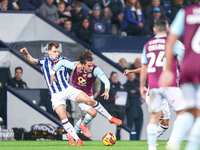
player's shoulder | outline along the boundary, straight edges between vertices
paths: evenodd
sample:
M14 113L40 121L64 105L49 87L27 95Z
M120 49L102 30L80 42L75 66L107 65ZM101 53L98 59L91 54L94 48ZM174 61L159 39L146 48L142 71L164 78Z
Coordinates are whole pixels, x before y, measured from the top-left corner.
M72 62L74 61L66 57L60 57L59 60L66 60Z
M39 65L44 64L45 61L49 59L47 58L38 58L38 63Z

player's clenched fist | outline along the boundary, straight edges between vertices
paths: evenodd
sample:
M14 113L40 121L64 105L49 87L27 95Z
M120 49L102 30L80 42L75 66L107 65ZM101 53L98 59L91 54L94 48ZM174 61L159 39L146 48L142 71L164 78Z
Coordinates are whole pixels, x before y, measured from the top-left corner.
M27 50L24 46L24 48L20 49L20 52L25 54L29 52Z

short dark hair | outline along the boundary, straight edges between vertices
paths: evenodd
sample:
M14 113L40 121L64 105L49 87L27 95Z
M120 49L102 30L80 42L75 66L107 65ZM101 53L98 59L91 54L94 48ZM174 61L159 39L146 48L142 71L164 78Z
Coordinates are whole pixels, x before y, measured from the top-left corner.
M57 43L50 42L48 45L48 50L51 50L54 45L55 48L59 48L59 44Z
M80 55L78 52L78 56L76 58L77 61L80 61L81 64L86 64L86 61L93 61L94 59L92 55L92 54L91 50L87 50L83 51Z
M157 31L160 32L167 31L167 28L169 25L166 19L158 19L155 23L154 25Z
M15 70L16 73L16 70L20 69L22 71L23 73L23 71L22 67L16 67Z
M82 2L80 1L75 1L75 6L82 7Z

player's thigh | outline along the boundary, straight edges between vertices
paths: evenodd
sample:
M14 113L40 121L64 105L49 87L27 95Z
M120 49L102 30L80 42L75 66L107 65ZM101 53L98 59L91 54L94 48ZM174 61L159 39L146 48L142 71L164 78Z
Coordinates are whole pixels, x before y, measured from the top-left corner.
M79 108L81 109L81 115L84 116L88 113L89 114L93 117L95 117L97 112L96 113L96 109L95 109L91 106L87 104L83 103L77 103ZM89 97L92 99L93 99L93 96Z
M162 110L164 115L162 119L169 119L170 117L170 111L169 107L168 102L166 99L163 99L161 109Z
M196 89L194 84L190 83L185 83L180 85L180 89L181 89L183 94L183 98L185 101L187 107L185 108L187 109L191 109L196 107Z
M71 86L69 87L65 90L66 95L65 98L73 101L76 101L77 97L82 93L84 93L82 91Z
M54 109L61 105L65 105L66 107L66 102L65 93L63 92L57 92L59 93L55 93L51 94L51 98L52 106L53 110L56 110Z
M149 91L149 112L152 113L157 113L161 111L162 101L162 97L159 91L159 89L155 88L151 89Z
M175 111L179 111L185 109L186 109L186 105L185 102L183 98L183 94L179 87L166 87L168 88L163 89L165 88L162 88L164 97L166 98L169 104Z

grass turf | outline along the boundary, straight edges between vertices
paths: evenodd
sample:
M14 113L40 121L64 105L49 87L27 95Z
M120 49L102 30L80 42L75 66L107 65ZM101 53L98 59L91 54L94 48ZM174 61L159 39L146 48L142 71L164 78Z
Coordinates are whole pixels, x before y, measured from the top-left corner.
M84 142L84 146L79 146L81 147L75 146L70 146L68 145L68 141L0 141L0 150L48 150L67 150L65 149L76 150L78 149L83 150L107 150L105 149L114 150L146 150L148 149L147 142L145 141L117 141L115 145L113 146L104 146L101 141L82 141ZM165 149L166 141L158 141L159 146L157 146L157 150L163 150ZM184 150L184 148L186 144L184 141L181 147L181 150Z

